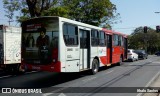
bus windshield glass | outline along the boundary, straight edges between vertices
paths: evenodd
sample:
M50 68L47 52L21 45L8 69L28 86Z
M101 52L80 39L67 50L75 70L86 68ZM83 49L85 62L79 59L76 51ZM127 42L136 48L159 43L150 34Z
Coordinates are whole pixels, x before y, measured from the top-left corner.
M52 60L53 51L58 49L58 36L59 28L58 17L57 19L53 18L39 18L37 19L32 19L22 23L22 57L25 62L33 64L49 64Z

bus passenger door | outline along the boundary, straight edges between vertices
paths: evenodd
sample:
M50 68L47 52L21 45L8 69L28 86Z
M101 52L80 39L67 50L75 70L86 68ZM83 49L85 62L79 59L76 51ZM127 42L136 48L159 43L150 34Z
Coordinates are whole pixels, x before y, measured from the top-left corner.
M88 30L79 29L80 43L80 71L90 68L90 31Z
M127 46L128 42L127 44L127 38L124 38L124 46L123 44L124 48L124 59L127 59L127 51L128 47L127 49L128 44Z
M112 62L112 35L107 35L107 64L111 64Z

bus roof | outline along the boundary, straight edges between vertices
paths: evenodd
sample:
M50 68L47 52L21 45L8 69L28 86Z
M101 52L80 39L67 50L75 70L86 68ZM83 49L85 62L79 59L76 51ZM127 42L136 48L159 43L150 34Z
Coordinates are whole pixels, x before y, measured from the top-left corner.
M102 30L102 28L95 26L87 24L77 21L69 19L63 17L55 16L41 16L43 17L38 17L32 18L28 20L27 20L23 22L27 22L34 19L43 18L56 18L63 22L74 24L87 27L90 28L100 30Z
M87 27L90 28L104 31L106 34L110 34L110 35L114 34L118 34L123 36L127 38L127 35L122 33L113 31L114 30L110 30L103 28L99 27L87 24L77 21L69 19L63 17L55 16L41 16L43 17L38 17L32 18L28 20L24 21L25 22L35 19L42 18L56 18L63 22L71 23L74 24Z
M120 32L116 32L112 30L109 30L105 28L101 29L107 34L113 35L114 34L122 35L123 37L127 38L127 35Z

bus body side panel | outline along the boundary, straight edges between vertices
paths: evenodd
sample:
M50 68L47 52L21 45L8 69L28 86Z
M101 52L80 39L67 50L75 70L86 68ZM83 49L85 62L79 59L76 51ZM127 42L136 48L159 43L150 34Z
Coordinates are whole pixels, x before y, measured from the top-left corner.
M60 39L60 43L59 44L60 48L59 52L60 56L61 66L62 72L79 72L79 65L80 67L79 62L80 62L79 59L79 43L78 45L70 46L66 45L64 41L63 30L63 25L64 23L68 24L72 24L73 23L68 20L63 20L62 18L60 19L61 23L60 25L61 27L60 37L59 35Z
M106 47L98 47L98 55L100 59L100 66L103 66L107 64L107 55L106 57L107 52Z
M107 64L111 64L111 54L110 56L111 52L111 48L107 48Z
M66 51L65 54L66 52L65 57L66 60L65 63L66 72L79 72L79 65L80 67L79 60L79 48L77 47L67 47L64 49L65 48L61 49Z
M98 57L98 47L91 46L91 56L90 54L91 57L90 62L91 60L90 65L90 70L92 67L92 62L95 57Z
M112 63L118 63L120 61L120 57L121 53L120 50L120 46L113 46L112 53L113 54L112 57Z

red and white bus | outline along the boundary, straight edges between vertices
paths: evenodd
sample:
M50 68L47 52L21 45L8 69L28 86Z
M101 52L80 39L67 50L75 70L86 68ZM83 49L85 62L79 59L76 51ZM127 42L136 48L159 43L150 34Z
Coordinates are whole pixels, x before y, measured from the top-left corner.
M35 70L55 72L78 72L86 70L92 69L92 73L94 74L98 72L99 67L104 66L111 66L109 65L118 63L121 64L123 60L127 59L127 37L126 35L121 33L115 32L98 27L86 24L61 17L47 16L48 17L43 17L35 18L28 20L22 23L22 67L26 70Z

